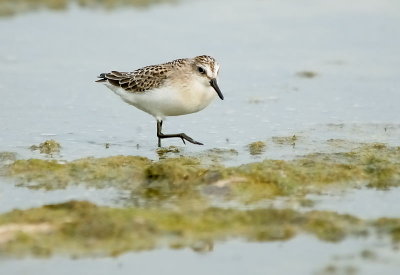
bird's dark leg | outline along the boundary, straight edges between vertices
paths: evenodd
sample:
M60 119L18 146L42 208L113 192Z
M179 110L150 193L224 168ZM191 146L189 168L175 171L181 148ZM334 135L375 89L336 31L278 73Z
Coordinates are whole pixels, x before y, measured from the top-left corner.
M158 147L161 147L161 139L166 138L181 138L184 144L185 144L185 140L191 143L199 145L203 145L203 144L194 140L190 137L188 136L184 133L174 134L163 134L162 131L162 124L163 124L162 120L157 120L157 131L158 143Z
M161 120L162 121L157 120L157 131L158 143L158 147L161 147L161 137L159 137L163 134L161 132L162 130L162 125L163 121Z

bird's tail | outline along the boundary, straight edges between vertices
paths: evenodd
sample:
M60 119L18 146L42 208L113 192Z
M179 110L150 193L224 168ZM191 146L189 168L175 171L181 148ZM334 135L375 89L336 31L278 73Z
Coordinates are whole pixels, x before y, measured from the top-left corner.
M94 82L105 82L107 79L105 75L107 75L105 73L101 73L98 77L99 79Z

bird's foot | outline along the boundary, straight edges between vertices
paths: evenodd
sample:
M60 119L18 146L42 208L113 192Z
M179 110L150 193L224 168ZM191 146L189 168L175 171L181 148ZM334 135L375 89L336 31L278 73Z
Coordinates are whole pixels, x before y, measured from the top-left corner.
M161 139L168 138L181 138L182 142L185 144L187 143L184 141L187 141L193 144L199 145L203 145L203 144L197 141L196 141L190 137L183 133L175 134L164 134L160 133L162 134L158 134L158 147L161 147Z
M184 144L186 144L185 141L186 140L191 143L198 145L204 145L204 144L197 141L196 141L190 137L183 133L179 134L179 135L182 140Z

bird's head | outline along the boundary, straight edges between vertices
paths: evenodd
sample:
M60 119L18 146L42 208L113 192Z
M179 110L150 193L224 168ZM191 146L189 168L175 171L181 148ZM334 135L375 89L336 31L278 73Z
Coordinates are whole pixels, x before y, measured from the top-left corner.
M216 92L222 101L224 97L218 86L217 81L220 66L216 60L213 57L205 55L201 55L203 56L198 56L193 59L192 68L197 78L207 86L207 85L212 87Z

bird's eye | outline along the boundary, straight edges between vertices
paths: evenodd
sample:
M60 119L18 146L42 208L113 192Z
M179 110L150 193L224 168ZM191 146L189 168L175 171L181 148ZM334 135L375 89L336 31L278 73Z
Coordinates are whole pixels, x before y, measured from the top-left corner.
M199 67L197 68L200 73L203 74L205 73L205 70L201 67Z

